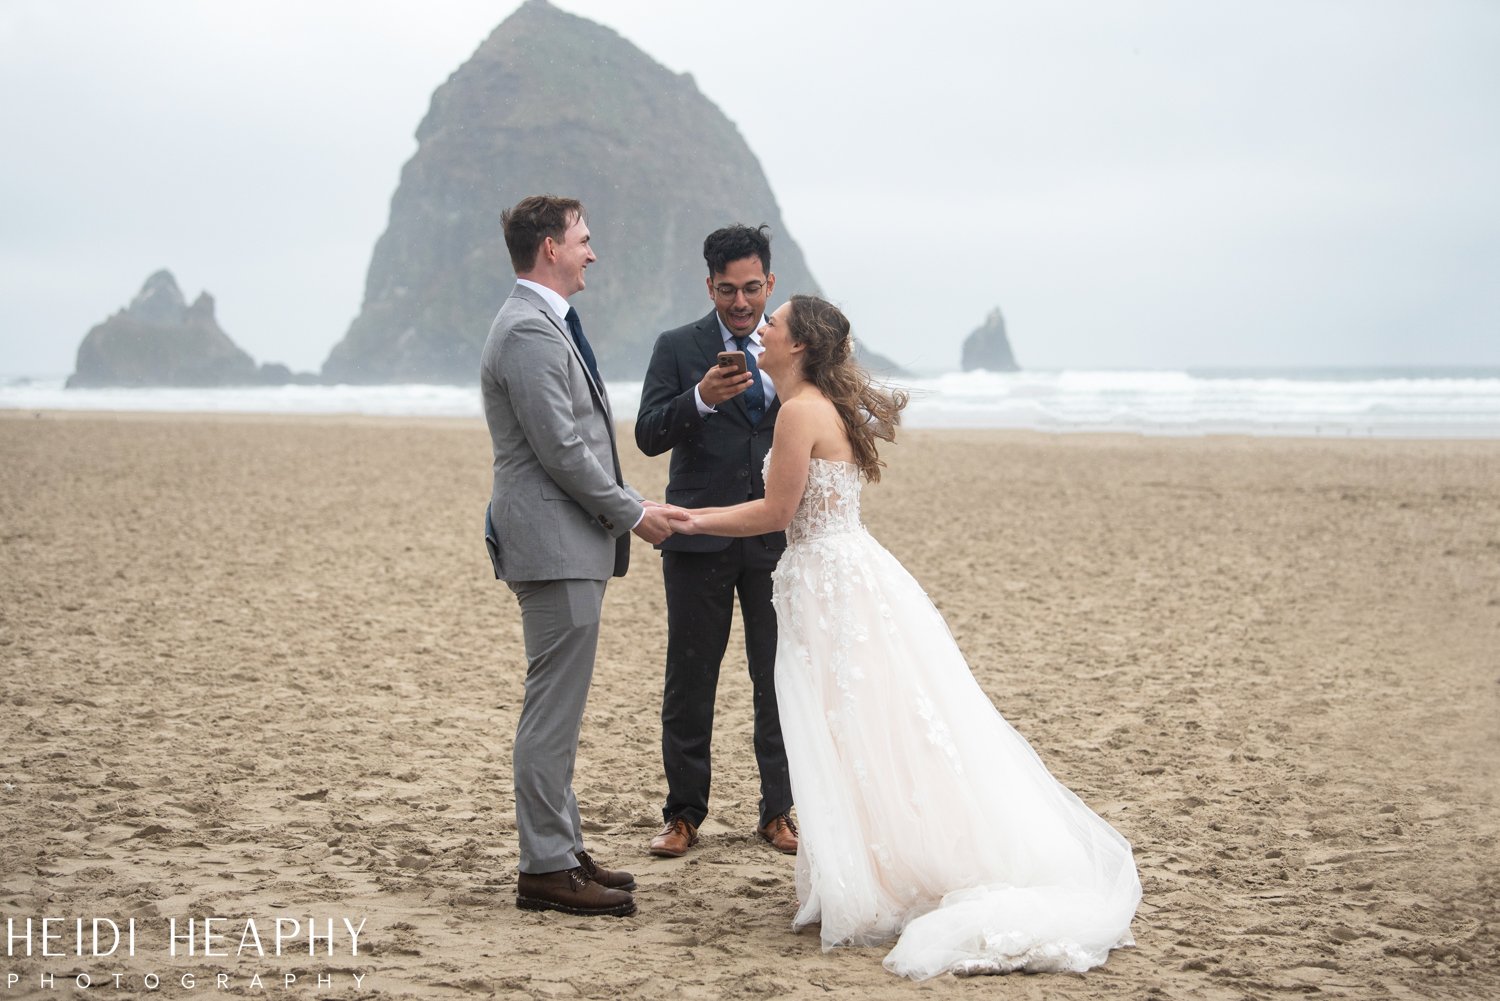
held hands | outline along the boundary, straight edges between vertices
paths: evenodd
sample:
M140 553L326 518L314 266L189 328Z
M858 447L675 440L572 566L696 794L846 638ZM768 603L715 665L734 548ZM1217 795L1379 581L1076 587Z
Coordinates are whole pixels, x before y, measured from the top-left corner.
M698 512L686 509L677 509L680 513L679 519L673 522L673 529L677 534L690 535L703 534L698 522Z
M645 509L641 520L633 531L645 541L654 545L663 541L676 531L681 531L680 527L689 516L684 509L647 500L642 502Z
M698 384L699 393L706 405L713 407L746 391L754 379L748 371L739 371L721 366L711 366Z

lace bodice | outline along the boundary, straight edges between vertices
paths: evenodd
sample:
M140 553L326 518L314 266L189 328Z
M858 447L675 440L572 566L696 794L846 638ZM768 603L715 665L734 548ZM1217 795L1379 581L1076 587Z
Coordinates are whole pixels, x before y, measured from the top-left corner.
M815 540L821 537L861 529L860 512L861 485L858 466L853 463L811 457L809 461L808 478L802 498L786 533L789 545ZM766 459L768 467L770 458L769 452Z

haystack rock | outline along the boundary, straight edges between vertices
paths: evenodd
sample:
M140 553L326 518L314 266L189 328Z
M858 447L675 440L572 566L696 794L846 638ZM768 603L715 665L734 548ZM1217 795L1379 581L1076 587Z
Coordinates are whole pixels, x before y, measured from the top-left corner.
M987 316L983 324L966 337L962 349L962 370L967 371L979 369L995 372L1020 370L1007 338L1004 320L999 308L995 308Z
M129 305L89 331L78 349L76 370L66 383L69 388L113 386L171 386L198 387L260 383L260 373L251 356L237 346L216 323L213 297L205 291L189 306L170 271L162 270L152 274Z
M514 280L500 225L501 212L529 194L550 193L583 200L599 261L588 269L588 286L575 301L605 375L614 380L641 376L657 333L700 317L709 309L701 242L710 231L729 223L770 224L778 301L793 293L818 291L800 249L786 227L759 163L733 124L696 87L690 76L671 73L612 30L538 0L527 0L437 90L417 131L418 149L402 171L386 230L373 249L362 310L324 364L327 382L473 382L489 325Z

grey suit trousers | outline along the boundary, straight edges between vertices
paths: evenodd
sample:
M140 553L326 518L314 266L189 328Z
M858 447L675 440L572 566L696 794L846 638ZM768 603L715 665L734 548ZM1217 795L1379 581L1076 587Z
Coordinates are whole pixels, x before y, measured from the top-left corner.
M513 752L513 767L521 873L537 874L572 868L578 864L575 852L583 849L579 812L572 784L581 724L592 676L606 580L562 579L508 582L520 605L528 666Z

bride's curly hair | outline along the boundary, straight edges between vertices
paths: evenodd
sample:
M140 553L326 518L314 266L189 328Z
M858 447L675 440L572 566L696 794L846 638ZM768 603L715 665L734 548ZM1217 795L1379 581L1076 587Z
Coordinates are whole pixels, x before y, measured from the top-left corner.
M800 294L791 296L788 333L794 342L804 346L802 357L803 373L835 407L844 424L858 467L869 482L879 481L883 461L879 457L875 440L894 441L901 411L908 404L909 394L904 391L876 385L867 371L852 358L853 345L848 318L837 307L818 297Z

